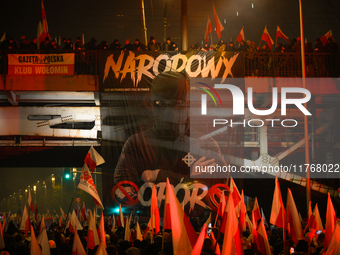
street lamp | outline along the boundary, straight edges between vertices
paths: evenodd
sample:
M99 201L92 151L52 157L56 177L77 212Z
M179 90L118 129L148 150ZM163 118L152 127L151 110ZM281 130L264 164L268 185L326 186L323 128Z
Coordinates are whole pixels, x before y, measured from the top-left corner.
M35 185L34 184L33 189L33 190L36 195L37 186Z

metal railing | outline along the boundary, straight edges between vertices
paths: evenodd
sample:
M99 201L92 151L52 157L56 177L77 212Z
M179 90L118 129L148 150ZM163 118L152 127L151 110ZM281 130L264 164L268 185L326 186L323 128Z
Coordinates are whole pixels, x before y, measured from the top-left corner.
M252 53L244 52L243 55L244 61L245 77L302 77L301 57L301 53L276 53L272 52L268 53L258 52ZM328 53L305 53L306 71L306 77L339 77L340 58L339 54L335 55Z
M299 53L251 52L240 52L240 56L243 56L244 72L244 77L302 77L301 64L301 56ZM98 50L71 51L67 50L51 51L27 50L24 51L15 50L11 51L1 51L0 58L0 74L7 74L8 54L40 54L63 53L75 53L75 74L81 74L96 75L99 73L98 68ZM306 77L340 77L340 54L335 55L328 53L305 53L306 63Z

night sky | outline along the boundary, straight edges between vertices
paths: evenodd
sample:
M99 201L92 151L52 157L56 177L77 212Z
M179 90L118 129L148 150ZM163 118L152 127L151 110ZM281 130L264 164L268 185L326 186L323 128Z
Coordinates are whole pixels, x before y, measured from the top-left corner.
M57 1L45 0L44 2L50 34L53 38L59 36L73 39L84 33L86 43L93 36L99 41L106 40L110 43L116 38L122 43L129 37L133 42L136 38L143 39L140 5L140 1L136 0L116 1L101 0L97 1L92 0L72 1L61 0ZM276 25L279 25L283 32L291 39L299 36L299 9L298 0L280 0L276 1L264 0L215 0L215 5L217 13L225 28L222 32L223 41L235 40L243 25L244 27L245 38L259 43L265 24L271 36L275 42ZM36 34L37 26L41 16L41 7L40 0L25 1L21 0L1 1L0 8L0 33L5 32L18 41L21 35L25 35L30 41ZM303 0L303 5L305 36L312 43L332 28L336 40L340 40L340 0ZM208 15L211 19L214 27L212 1L188 0L189 46L203 41ZM158 42L162 42L163 36L164 0L145 0L145 11L147 31L147 37L154 36ZM168 0L167 17L168 23L167 36L172 37L175 42L180 45L180 22L181 0ZM213 31L213 40L215 44L218 40L216 35Z

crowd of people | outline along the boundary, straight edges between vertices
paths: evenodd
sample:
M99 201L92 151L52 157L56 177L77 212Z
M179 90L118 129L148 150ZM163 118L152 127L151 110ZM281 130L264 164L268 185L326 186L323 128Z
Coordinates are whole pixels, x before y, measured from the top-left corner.
M96 38L92 37L90 41L84 44L79 36L74 43L71 38L67 39L63 38L59 45L55 39L51 39L48 35L42 42L38 43L36 36L32 41L27 40L25 36L22 35L19 42L15 42L11 36L7 36L7 37L1 44L0 48L3 50L70 50L120 50L143 51L178 51L179 49L176 43L173 42L169 36L163 44L156 42L156 39L151 35L148 45L144 45L139 39L135 39L134 43L130 43L130 39L126 39L124 45L121 44L117 38L110 44L106 41L102 41L98 44Z
M121 226L112 228L112 222L111 217L106 217L105 228L106 250L108 255L174 255L171 230L165 230L163 239L163 231L156 233L152 238L152 232L148 230L146 224L141 224L143 240L137 239L135 222L130 224L132 241L124 240L125 229ZM289 254L294 250L294 254L307 254L318 255L323 253L323 244L325 237L324 233L315 234L316 230L306 228L305 237L296 244L287 236L285 243L283 241L283 232L281 228L267 225L266 229L272 255ZM31 237L30 233L19 231L17 225L12 221L10 221L4 235L5 248L0 251L0 255L26 255L30 254L30 245ZM52 222L45 225L49 227L47 232L50 248L50 255L71 255L74 238L74 233L60 225ZM216 249L221 250L223 246L224 234L219 232L219 228L213 227L207 233L203 245L201 255L214 255L219 254ZM251 231L247 226L247 231L243 232L241 236L241 241L244 254L251 255L262 255L255 242L252 242L252 235ZM82 244L86 251L88 245L87 240L88 228L86 225L82 230L77 231ZM201 218L190 218L191 223L198 235L205 221ZM95 246L94 249L88 249L88 254L95 254L99 246ZM33 221L32 225L36 227L35 236L39 235L38 226ZM305 221L301 223L304 230L307 222ZM215 240L218 239L217 246Z
M164 43L157 42L155 37L151 36L147 45L145 45L137 38L132 44L128 38L125 41L122 45L117 38L110 44L106 41L97 42L96 38L92 37L89 42L83 43L80 37L77 37L74 43L70 37L69 39L63 38L59 45L56 40L48 36L38 45L36 36L32 41L27 40L25 36L22 35L19 42L15 42L11 36L8 36L1 44L0 48L3 50L38 50L114 50L148 51L158 52L156 51L178 51L179 49L178 45L168 37ZM300 37L294 38L287 44L279 43L271 50L264 41L262 45L257 46L255 42L249 40L238 43L238 47L234 46L236 42L231 41L228 43L222 40L219 41L218 44L210 44L206 43L202 46L199 42L189 48L194 50L215 51L236 51L259 52L301 52L301 42ZM336 54L339 49L339 44L330 37L325 45L321 42L320 38L315 39L314 49L311 42L305 42L305 49L306 53L317 52L322 52Z

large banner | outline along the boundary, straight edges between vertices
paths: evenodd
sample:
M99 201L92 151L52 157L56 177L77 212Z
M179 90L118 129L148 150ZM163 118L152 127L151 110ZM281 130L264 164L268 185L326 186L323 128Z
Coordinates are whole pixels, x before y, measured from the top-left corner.
M74 75L75 55L74 53L67 53L63 54L8 54L8 75Z
M184 72L191 78L211 78L244 77L244 70L243 59L238 52L200 51L191 51L185 54L178 52L142 52L120 51L99 51L99 69L100 91L142 91L150 87L152 80L161 73L170 71L175 72Z

